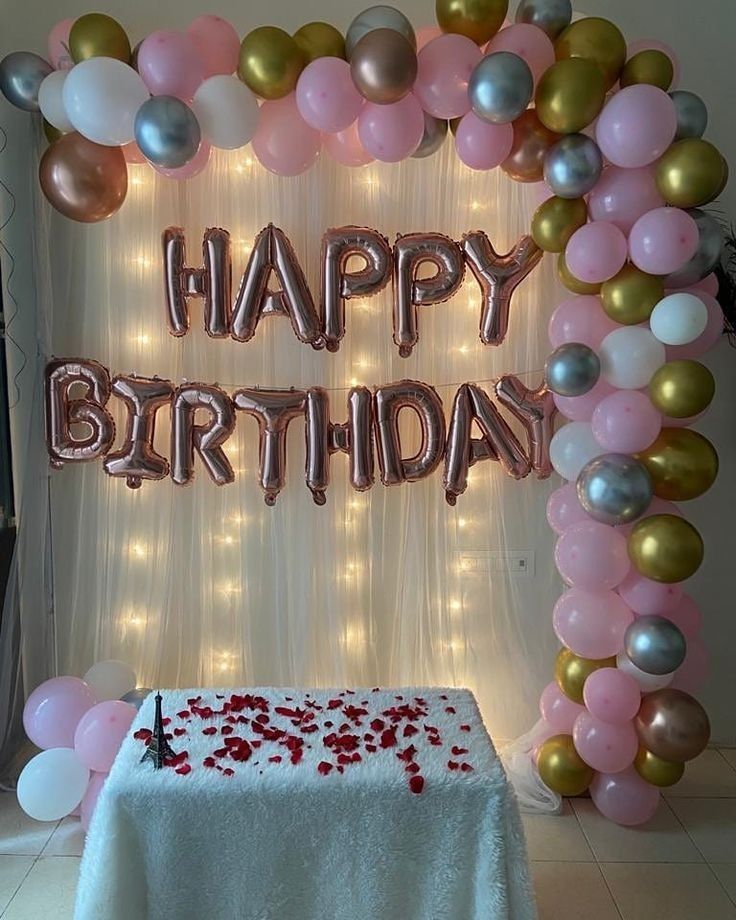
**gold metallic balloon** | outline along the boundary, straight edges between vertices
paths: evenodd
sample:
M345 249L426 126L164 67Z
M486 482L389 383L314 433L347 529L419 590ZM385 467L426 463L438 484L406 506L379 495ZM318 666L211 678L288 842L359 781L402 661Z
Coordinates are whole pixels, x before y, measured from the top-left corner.
M561 33L555 44L557 60L580 58L597 63L604 75L607 89L611 88L618 79L626 60L627 48L624 37L618 28L610 21L599 17L589 17L573 22Z
M555 679L559 687L566 696L577 703L583 704L583 690L584 684L590 674L599 669L616 667L616 661L615 657L603 659L588 659L575 655L570 649L562 648L558 653L555 664Z
M699 533L692 524L675 515L659 514L645 518L635 525L629 537L628 544L629 557L640 574L652 580L662 583L677 583L690 577L696 572L702 562L704 551L703 541Z
M563 286L573 293L583 295L596 295L600 293L601 285L583 282L576 278L569 270L566 263L564 250L559 256L557 266L558 277Z
M560 139L559 135L552 132L541 123L534 109L527 109L513 124L513 142L511 152L506 160L501 164L501 168L514 180L522 182L537 182L543 179L544 158L550 147Z
M443 32L465 35L480 45L484 44L497 33L502 26L508 9L508 0L436 0L436 19Z
M723 159L723 175L721 183L715 196L715 199L719 197L725 189L728 184L729 179L730 171L728 163L724 157Z
M715 380L709 369L698 361L682 359L671 361L661 366L652 377L649 384L649 397L654 406L666 416L673 418L690 418L704 411L710 404L715 394Z
M61 138L65 132L63 132L51 124L44 118L43 121L43 132L49 144L52 144Z
M294 39L301 50L306 64L318 58L328 56L345 59L346 55L344 37L333 25L324 22L316 21L304 25L294 33Z
M537 766L541 779L549 789L563 796L577 796L585 792L593 778L595 772L582 759L575 749L572 736L563 734L550 737L540 746L537 756Z
M604 310L611 319L623 325L636 325L648 320L655 306L664 296L664 284L662 278L643 272L632 264L627 264L619 273L601 286L601 301Z
M531 224L531 234L534 241L540 248L548 252L561 253L565 250L567 243L574 232L585 224L587 220L587 206L584 198L572 199L564 199L555 196L542 203L533 216Z
M701 704L689 694L677 689L665 688L644 695L640 709L635 719L635 727L641 743L656 756L668 761L681 762L690 760L698 756L707 746L710 736L710 724L707 714Z
M664 760L644 747L640 747L634 762L635 769L646 782L659 787L668 787L677 783L683 776L685 769L684 763Z
M541 122L550 130L560 134L577 133L594 121L605 103L606 87L603 72L599 66L592 61L576 57L558 61L544 73L538 83L535 97L536 111Z
M676 142L663 154L656 167L656 182L660 193L668 204L680 208L687 209L707 204L720 194L727 180L727 167L724 159L718 150L709 142L699 138L687 138Z
M367 32L356 44L351 53L350 68L353 81L358 90L368 101L378 104L389 104L399 101L410 92L416 79L418 66L416 51L406 37L399 32L392 29L379 28Z
M267 26L257 28L246 35L242 42L239 57L238 76L257 95L268 100L282 98L294 90L299 76L304 66L304 55L294 38L280 28Z
M88 13L75 20L69 34L69 48L72 60L76 63L98 56L110 57L129 63L131 59L131 45L125 30L114 18L101 13Z
M674 77L674 66L669 56L660 50L652 49L647 49L636 54L626 62L620 77L621 88L637 84L648 84L656 86L665 91L669 89Z
M699 433L686 428L663 428L658 437L648 448L637 455L652 477L655 495L670 501L685 501L699 497L711 487L718 473L718 454L709 440Z

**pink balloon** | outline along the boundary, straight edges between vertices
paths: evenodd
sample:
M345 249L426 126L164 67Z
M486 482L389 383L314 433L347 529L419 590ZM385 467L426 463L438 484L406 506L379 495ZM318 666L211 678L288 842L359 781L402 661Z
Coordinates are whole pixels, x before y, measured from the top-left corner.
M668 584L658 582L645 578L633 568L617 588L618 593L630 609L637 615L666 615L679 604L683 594L682 584Z
M323 135L324 147L329 156L337 162L350 167L356 167L365 165L375 160L362 146L358 131L358 119L349 127L336 133Z
M623 233L628 234L638 219L649 211L664 206L664 201L657 188L653 170L650 166L637 169L626 169L615 166L608 166L603 172L599 180L588 197L588 210L591 218L596 221L607 221L616 225Z
M702 625L702 613L697 605L690 596L681 593L680 601L676 606L672 606L662 613L680 629L688 643L699 635Z
M648 212L638 219L631 230L629 237L629 250L633 263L644 272L657 275L664 275L678 270L690 260L697 250L699 243L699 233L697 225L691 216L684 211L673 207L661 207Z
M695 424L707 414L710 408L706 408L706 409L694 416L687 418L674 418L666 416L662 416L662 427L681 427L679 428L689 427Z
M468 95L468 85L471 74L482 57L479 47L470 39L462 35L449 33L441 35L428 43L418 54L418 71L414 92L425 111L438 118L448 119L462 116L470 110L470 101Z
M614 165L630 168L644 167L658 159L672 143L677 129L677 118L674 104L668 95L658 87L648 84L638 84L624 88L610 98L599 117L596 132L596 139L603 154Z
M679 59L671 47L661 41L649 39L642 39L631 42L628 46L627 60L642 50L659 50L669 57L673 65L673 78L670 90L675 88L679 82L680 74L680 66Z
M553 44L548 35L535 25L520 23L501 29L489 42L486 49L487 54L503 51L512 53L522 58L528 65L536 83L545 71L555 63L555 53Z
M555 604L553 615L553 629L561 642L577 655L585 658L600 659L614 656L622 650L624 633L635 617L619 596L611 591L593 592L574 587L564 593Z
M590 591L600 591L613 590L626 576L630 568L626 538L614 528L594 521L584 521L572 525L559 537L555 549L555 561L558 569L564 580L570 585Z
M123 145L122 150L124 156L127 163L132 164L145 164L149 162L140 149L135 141L131 141L130 143Z
M591 520L580 504L578 499L575 484L567 483L554 491L549 497L546 508L547 519L550 526L558 535L562 535L568 527L575 523Z
M590 786L591 797L598 810L606 817L622 826L634 826L644 824L653 817L658 807L660 796L658 788L645 782L633 768L613 775L602 773L595 776Z
M398 102L385 105L370 103L365 104L358 119L358 131L363 148L378 160L384 162L397 162L413 154L424 136L424 113L419 102L412 92Z
M638 684L631 676L615 668L601 668L593 672L586 680L583 687L585 705L592 716L600 721L616 724L629 722L636 716L641 704L641 692Z
M257 129L252 142L253 150L260 162L270 171L278 175L293 176L303 173L313 165L319 153L321 142L321 134L306 123L301 116L296 105L295 94L292 93L282 98L264 102L260 109Z
M172 168L167 168L154 166L155 171L169 178L181 180L191 179L200 174L206 167L209 161L211 150L211 146L207 141L202 140L198 150L194 157L182 167Z
M193 39L187 33L171 30L162 30L151 33L141 44L138 53L138 70L149 91L154 95L173 95L189 103L204 78L204 68Z
M674 346L666 346L666 353L667 361L686 358L697 359L701 357L720 341L724 328L724 318L722 309L715 298L703 292L698 292L697 295L704 303L708 312L708 318L705 330L699 337L692 342L684 345Z
M567 342L575 342L587 345L594 350L598 349L603 339L611 332L619 328L618 324L607 316L602 307L599 296L583 295L569 298L561 303L551 316L548 327L548 337L553 349Z
M534 731L534 747L532 751L532 760L535 766L536 766L540 749L544 742L550 738L560 733L555 729L545 720L540 720Z
M546 201L555 196L553 190L543 180L526 186L532 191L534 204L538 207Z
M461 161L472 169L481 170L489 170L501 164L510 154L513 143L513 124L489 124L478 117L474 112L470 111L461 119L456 130L455 141L456 150Z
M57 23L50 32L48 38L48 59L55 70L70 70L74 65L69 49L69 37L71 28L75 21L75 18L67 18Z
M696 696L702 689L709 671L709 657L707 649L699 639L688 640L686 657L683 663L676 672L669 687L680 690Z
M236 29L227 20L215 15L202 15L193 20L186 30L196 49L203 68L203 79L219 74L228 75L234 73L238 66L241 41Z
M80 720L74 735L74 749L81 762L91 770L98 772L109 772L119 749L138 711L134 706L119 700L101 702L88 710Z
M581 396L575 397L566 397L553 394L553 399L558 410L563 416L573 421L591 421L595 409L602 400L617 391L601 377L591 390Z
M23 713L23 725L28 738L42 750L60 747L72 748L75 730L82 716L98 702L89 684L76 677L62 676L45 681L31 692L25 705Z
M560 689L556 682L552 681L544 689L540 698L540 711L543 718L553 731L553 734L571 734L574 722L579 715L584 711L584 707L570 700Z
M599 772L616 774L631 766L638 750L638 738L632 722L620 724L611 724L595 717L586 710L577 719L573 728L573 741L578 754L588 765Z
M313 128L329 133L333 133L346 129L357 119L363 104L363 99L352 80L350 72L350 65L342 59L327 56L318 58L307 65L299 77L296 89L296 105L304 121Z
M90 823L102 788L108 776L108 773L102 772L93 772L90 778L89 784L81 803L80 808L81 825L86 833L89 829Z
M604 221L595 221L582 226L572 235L566 247L565 256L566 263L571 273L579 280L590 283L600 283L608 280L618 273L626 262L628 251L626 238L620 229L612 223Z
M417 50L420 51L433 40L443 34L441 30L438 26L424 26L416 31Z
M622 390L613 393L602 400L594 410L591 421L593 434L598 443L607 451L623 453L636 453L645 449L657 438L661 429L661 415L655 408L646 394L636 390Z
M717 297L719 290L719 282L715 273L712 273L694 284L688 287L676 289L667 289L666 293L684 292L688 293L692 293L699 297L704 292L713 297Z

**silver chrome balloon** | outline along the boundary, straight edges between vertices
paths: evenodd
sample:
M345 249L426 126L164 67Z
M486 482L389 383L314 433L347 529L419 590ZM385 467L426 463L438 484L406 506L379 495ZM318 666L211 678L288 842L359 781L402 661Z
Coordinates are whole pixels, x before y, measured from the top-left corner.
M700 97L690 91L677 90L669 93L674 104L677 118L677 128L675 140L690 138L701 138L705 131L708 121L708 111L705 104Z
M608 453L594 458L585 465L578 476L576 487L578 498L583 508L594 520L613 526L629 523L642 515L650 505L653 495L653 484L648 471L638 460L626 454Z
M685 287L692 285L704 278L713 271L720 261L725 242L722 228L718 221L711 215L699 209L692 209L687 211L697 224L699 233L699 241L698 248L694 256L680 269L665 278L665 287L669 289Z
M365 10L353 19L347 31L345 42L348 62L355 46L365 34L376 29L390 29L403 34L415 49L417 45L415 32L408 18L398 10L390 6L384 5L376 5Z
M554 350L547 360L545 367L545 377L548 388L559 396L572 397L584 395L596 384L600 375L600 362L596 353L588 346L581 343L571 342L565 343Z
M603 166L602 155L595 141L583 134L574 134L563 137L548 150L544 160L544 179L556 196L566 199L580 198L587 194L596 184L601 174Z
M666 617L654 615L640 616L628 627L624 636L624 650L626 655L635 666L646 673L656 675L671 674L684 662L687 649L686 641L680 629Z
M472 108L476 115L485 121L495 124L503 124L513 122L525 111L532 97L534 89L534 80L530 68L522 58L510 52L502 51L487 55L478 63L471 74L468 86L468 93Z
M425 123L423 136L419 146L412 155L413 158L425 158L432 155L440 149L448 133L448 124L447 120L437 118L425 112L424 117Z
M165 168L178 168L187 164L197 154L201 141L201 130L195 114L184 102L173 96L162 95L152 97L141 106L136 115L134 125L135 139L142 153L155 165Z
M0 63L0 90L7 99L16 107L26 111L39 111L38 98L38 91L43 80L53 71L53 67L44 59L32 52L17 51L9 53Z
M516 22L533 24L541 29L553 40L570 24L572 17L572 7L571 0L520 0L516 13Z
M147 697L153 692L150 688L143 687L139 687L130 691L123 696L121 700L134 706L138 711Z

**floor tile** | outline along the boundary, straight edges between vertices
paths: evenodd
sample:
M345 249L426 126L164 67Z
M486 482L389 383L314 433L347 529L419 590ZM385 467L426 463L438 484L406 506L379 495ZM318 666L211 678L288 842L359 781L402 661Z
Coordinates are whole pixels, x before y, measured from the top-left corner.
M78 818L68 817L63 819L55 830L43 851L43 856L81 856L84 848L85 834Z
M0 856L0 914L5 909L33 865L34 857L24 856Z
M522 814L527 843L529 858L533 861L555 861L594 862L594 857L569 802L565 801L561 815L538 815Z
M19 806L14 793L0 793L0 855L15 855L36 856L41 852L56 827L56 822L39 822L26 815Z
M700 918L711 920L736 920L736 907L730 900L708 866L701 864L684 864L676 865L641 863L602 863L601 869L615 900L623 920L694 920Z
M736 902L736 864L716 863L712 863L711 868L729 895L732 901Z
M573 805L585 835L597 860L601 862L674 862L692 863L703 861L701 854L666 803L662 801L653 819L643 826L632 828L623 827L605 818L597 809L591 800L577 798Z
M53 916L54 920L71 920L73 912L79 869L80 859L75 857L41 857L36 862L3 915L3 920L48 920L49 916Z
M700 756L687 764L684 775L681 781L675 785L664 790L665 798L694 797L698 796L709 797L736 797L736 772L717 749L706 749Z
M734 769L736 769L736 748L720 748L719 750L721 754Z
M671 807L707 861L711 862L736 863L736 799L675 798L668 801Z
M532 862L531 866L540 920L602 920L620 920L620 916L598 866L592 863L579 863L543 861Z

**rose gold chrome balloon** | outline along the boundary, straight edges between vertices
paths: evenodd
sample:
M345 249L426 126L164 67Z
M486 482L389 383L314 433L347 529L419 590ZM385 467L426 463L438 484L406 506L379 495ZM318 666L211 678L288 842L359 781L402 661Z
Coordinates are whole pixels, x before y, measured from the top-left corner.
M353 82L362 95L369 101L378 104L387 104L398 102L411 91L417 76L418 65L416 51L409 41L400 33L392 29L378 28L367 33L357 42L350 56L350 65Z
M682 762L695 758L706 748L710 735L710 723L707 715L700 703L687 693L676 689L666 688L643 695L641 707L635 721L636 730L643 746L657 756L667 761Z

